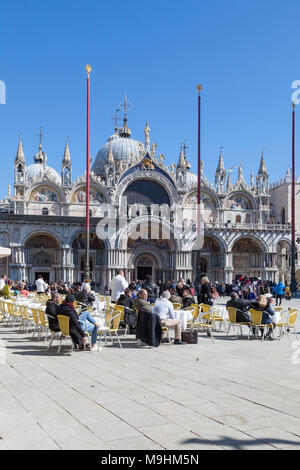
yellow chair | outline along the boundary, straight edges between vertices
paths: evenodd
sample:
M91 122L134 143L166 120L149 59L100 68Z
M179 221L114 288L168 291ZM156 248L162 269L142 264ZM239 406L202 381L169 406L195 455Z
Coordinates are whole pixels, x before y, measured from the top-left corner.
M66 338L70 338L71 340L71 354L74 347L73 342L70 336L70 328L69 330L70 322L70 317L62 315L57 315L57 318L60 329L62 334L61 336L60 343L58 349L58 353L60 353L62 341Z
M125 314L125 307L120 305L115 305L114 308L114 312L120 312L120 324L126 325L125 326L125 331L124 336L126 336L128 331L128 326L125 322L124 316Z
M288 312L288 321L286 322L278 322L276 326L280 329L279 332L279 340L283 334L287 333L289 338L289 330L293 330L296 337L297 339L297 332L295 326L298 314L298 310L296 309L289 309Z
M272 329L273 337L274 337L273 327L272 323L270 324L262 324L262 317L264 312L254 309L250 309L250 313L252 321L252 327L255 328L255 333L256 335L259 329L263 329L262 337L262 341L264 341L265 335L267 329Z
M44 332L45 334L45 340L43 341L46 341L48 336L49 330L48 318L46 321L44 309L38 308L37 311L39 318L41 327L40 330L39 340Z
M119 344L120 348L122 348L122 345L119 338L118 333L120 322L121 314L119 310L116 314L116 310L112 310L106 314L105 319L105 323L104 327L100 327L98 330L99 341L98 348L98 352L101 346L101 336L104 335L105 344L107 345L107 335L108 333L111 339L113 345L114 344L113 340L113 336L115 336L116 337Z
M173 303L173 306L174 310L181 310L182 309L182 305L179 303Z
M202 314L200 312L197 319L191 326L192 330L196 330L195 329L199 331L204 330L206 330L207 334L211 337L213 343L214 343L214 339L212 329L213 331L214 312L212 314L210 323L208 323L204 320L207 320L203 314L203 311Z
M229 331L230 333L231 326L235 326L239 328L240 328L241 337L243 336L242 331L242 326L248 326L249 328L248 336L248 340L250 339L251 323L252 322L238 322L236 321L237 313L238 310L235 308L231 307L227 307L227 309L229 317L229 325L227 333L227 338L229 335Z
M210 313L212 310L212 306L204 304L201 304L201 307L200 312L204 313L203 317L204 319L208 319L209 321L210 317Z
M35 333L38 333L38 337L40 337L40 333L42 328L42 325L38 314L37 307L31 307L31 310L34 323L35 327L32 335L32 339L35 335Z

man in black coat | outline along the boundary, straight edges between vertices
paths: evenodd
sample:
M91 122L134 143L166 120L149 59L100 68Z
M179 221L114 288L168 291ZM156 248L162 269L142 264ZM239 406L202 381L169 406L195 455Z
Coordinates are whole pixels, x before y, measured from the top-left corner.
M74 295L67 295L65 300L62 304L58 306L57 311L57 315L62 315L70 317L70 322L69 327L70 335L75 346L77 346L82 349L86 340L86 336L79 321L78 316L73 304L75 299Z
M147 291L148 295L148 301L153 304L159 295L159 288L155 282L152 279L151 275L146 275L144 284L142 285L142 289L144 289Z
M82 291L77 291L75 295L75 300L81 304L84 304L85 306L92 305L95 300L95 299L94 295L89 292L89 290L88 286L84 285Z
M123 295L122 293L117 301L117 305L120 305L124 307L124 319L125 323L129 326L130 334L131 332L132 334L135 329L136 325L136 314L134 310L133 311L133 306L132 291L128 288L126 288Z
M225 308L230 307L237 309L236 323L237 322L252 322L251 317L248 308L252 303L252 301L239 298L237 292L232 292L231 297L231 301L230 299L227 303Z
M50 301L49 299L46 304L46 308L45 312L48 318L49 328L51 331L58 332L60 331L60 329L57 318L57 310L59 306L60 296L61 295L57 292L53 292L55 293L52 293L52 297Z

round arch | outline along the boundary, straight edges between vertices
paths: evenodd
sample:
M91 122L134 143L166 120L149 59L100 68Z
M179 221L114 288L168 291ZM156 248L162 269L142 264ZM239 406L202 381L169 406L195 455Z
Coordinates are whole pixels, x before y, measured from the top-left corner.
M202 196L202 195L206 195L213 201L214 207L210 210L215 210L221 207L219 199L218 199L213 191L209 188L205 187L201 187L201 201L205 206L205 201L203 201ZM196 204L197 204L197 192L194 188L193 190L191 190L184 196L183 201L183 206L190 206ZM194 203L193 197L196 197L195 201Z
M53 182L46 180L44 181L40 181L30 186L30 188L26 191L25 195L25 199L29 202L54 202L58 203L65 202L65 196L61 188ZM36 194L38 198L38 189L44 190L45 187L46 191L40 191L43 197L36 200L32 200L32 197ZM51 190L59 196L58 200L52 200L53 196L51 196Z
M229 193L225 199L224 204L229 209L233 209L230 205L230 200L233 200L235 204L237 209L242 210L257 210L257 203L255 199L251 193L247 191L236 190L238 191L233 191ZM247 200L251 203L252 207L247 207Z
M174 229L170 223L163 219L155 216L147 217L149 216L141 216L133 219L126 225L120 230L116 233L115 238L112 238L111 243L112 247L114 244L116 249L125 249L126 245L131 233L135 231L138 226L143 226L147 225L148 235L149 233L149 224L155 224L155 226L163 227L166 233L170 235L170 239L173 240L177 247L179 248L178 242L174 236Z
M128 186L132 183L140 180L156 182L158 184L164 189L167 194L169 198L171 208L176 202L180 202L176 188L167 177L162 174L155 171L148 170L146 171L144 170L140 171L138 170L128 174L118 185L112 201L115 206L120 206L122 199L122 197Z
M107 204L109 201L109 196L105 188L92 181L91 180L90 189L90 204L96 204L102 203ZM68 202L75 204L85 204L85 183L81 182L68 194Z
M62 243L57 234L51 231L47 230L47 231L36 230L32 232L31 232L24 238L23 242L23 246L28 249L28 245L31 240L36 239L44 240L48 238L54 242L53 245L54 248L54 244L56 249L58 249L61 247Z

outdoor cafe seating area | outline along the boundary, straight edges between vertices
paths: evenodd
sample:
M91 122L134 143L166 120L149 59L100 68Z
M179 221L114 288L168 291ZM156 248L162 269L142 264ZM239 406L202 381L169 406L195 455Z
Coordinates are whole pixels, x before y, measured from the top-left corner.
M46 313L46 302L50 298L47 294L39 295L31 292L26 298L21 295L0 299L0 326L11 327L39 342L44 350L53 350L61 353L63 343L67 343L72 352L73 346L69 330L69 316L57 315L61 332L54 332L50 330ZM220 305L212 307L207 305L196 303L185 309L181 309L180 304L174 304L176 318L180 318L182 331L197 331L198 340L210 338L213 344L218 337L230 339L259 339L263 342L267 332L271 325L262 325L262 311L250 310L252 323L237 323L236 319L237 313L236 309ZM75 301L74 306L78 314L85 310L89 310L98 323L98 352L102 347L116 345L122 349L124 341L130 339L131 343L135 342L137 346L141 346L141 342L132 335L129 335L129 330L124 321L124 307L112 303L109 296L96 295L96 299L93 305L87 307ZM295 325L298 313L298 309L288 309L281 307L275 307L275 317L276 329L272 332L273 338L280 340L284 337L289 338L291 333L298 337ZM168 337L172 339L172 328L167 328L162 325L162 329L166 331ZM91 346L91 336L86 332L88 340L85 344Z

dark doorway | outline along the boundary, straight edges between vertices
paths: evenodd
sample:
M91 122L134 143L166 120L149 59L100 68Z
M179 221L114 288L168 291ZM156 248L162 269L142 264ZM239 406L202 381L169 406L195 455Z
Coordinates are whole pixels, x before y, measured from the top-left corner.
M140 280L145 280L145 276L148 274L150 274L152 277L152 267L148 267L142 266L137 268L137 279Z
M40 275L42 276L44 281L47 283L49 283L49 277L50 273L48 272L35 272L35 280L37 280Z

